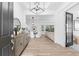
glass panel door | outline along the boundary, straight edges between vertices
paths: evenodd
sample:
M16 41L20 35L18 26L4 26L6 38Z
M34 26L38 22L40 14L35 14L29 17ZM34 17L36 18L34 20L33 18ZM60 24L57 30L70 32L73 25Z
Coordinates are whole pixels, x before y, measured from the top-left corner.
M66 12L66 47L68 47L72 45L73 45L73 14Z

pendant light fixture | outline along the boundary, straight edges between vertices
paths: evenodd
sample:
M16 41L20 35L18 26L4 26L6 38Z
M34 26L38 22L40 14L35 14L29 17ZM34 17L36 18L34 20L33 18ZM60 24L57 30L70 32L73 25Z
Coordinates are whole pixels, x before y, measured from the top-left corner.
M44 12L45 10L45 3L43 2L34 2L30 3L30 11L37 15Z

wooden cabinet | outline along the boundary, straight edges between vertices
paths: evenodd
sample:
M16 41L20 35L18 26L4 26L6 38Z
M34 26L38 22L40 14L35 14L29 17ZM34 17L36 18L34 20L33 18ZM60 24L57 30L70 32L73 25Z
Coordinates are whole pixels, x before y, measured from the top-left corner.
M22 53L23 49L25 48L29 41L28 34L26 33L21 33L19 34L14 38L15 42L15 55L18 56Z
M18 35L15 39L15 55L20 55L20 54L23 49L23 40L21 35Z
M27 46L26 45L29 41L30 37L29 34L26 33L23 38L23 44L24 42L23 46Z

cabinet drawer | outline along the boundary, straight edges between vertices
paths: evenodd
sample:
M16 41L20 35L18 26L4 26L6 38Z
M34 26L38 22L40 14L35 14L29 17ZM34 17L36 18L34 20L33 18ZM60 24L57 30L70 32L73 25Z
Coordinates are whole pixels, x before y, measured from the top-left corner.
M20 55L23 49L22 50L22 46L21 46L16 50L15 51L15 55L18 56Z
M19 39L16 43L15 46L15 55L20 55L21 51L22 53L23 47L23 41Z
M27 35L24 33L17 35L17 37L15 39L15 55L18 55L16 56L20 55L23 50L28 42L29 42L28 35Z

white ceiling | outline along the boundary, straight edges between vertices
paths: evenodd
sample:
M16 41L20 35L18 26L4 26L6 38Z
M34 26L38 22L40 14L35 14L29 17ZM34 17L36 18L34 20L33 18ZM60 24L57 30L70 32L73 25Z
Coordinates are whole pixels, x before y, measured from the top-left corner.
M54 14L59 10L69 4L69 2L44 2L45 4L45 8L46 8L45 12L41 14ZM33 14L30 10L29 12L30 5L29 7L30 3L33 3L31 2L19 2L19 5L23 8L21 9L25 10L25 13L28 14ZM42 2L42 3L43 3L43 2Z
M50 5L48 7L49 10L56 11L61 7L63 6L64 2L52 2L54 3L50 3Z
M67 11L71 13L75 12L79 12L79 3L77 3L77 4L73 6L68 10Z

